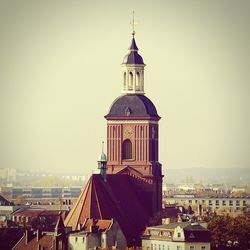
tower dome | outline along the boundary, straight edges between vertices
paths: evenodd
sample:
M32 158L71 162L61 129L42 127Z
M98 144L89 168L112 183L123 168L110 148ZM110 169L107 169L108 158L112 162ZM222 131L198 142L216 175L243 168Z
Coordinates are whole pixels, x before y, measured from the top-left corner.
M105 153L103 151L99 156L98 158L98 162L106 162L107 161L107 157Z
M127 95L123 95L117 98L112 104L110 108L109 112L105 117L106 119L110 119L110 120L119 118L124 117L129 120L130 119L142 119L159 120L160 118L154 105L151 100L144 95L140 94L129 94Z

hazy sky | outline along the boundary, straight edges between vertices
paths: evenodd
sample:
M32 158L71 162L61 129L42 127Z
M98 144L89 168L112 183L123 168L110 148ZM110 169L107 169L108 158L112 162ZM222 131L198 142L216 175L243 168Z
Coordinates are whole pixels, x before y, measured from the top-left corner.
M208 167L215 168L250 167L250 98L250 0L208 0L120 1L74 0L62 1L44 0L36 1L15 0L17 1L0 0L0 163L0 167L11 167L36 170L88 173L97 167L96 161L101 149L101 141L106 139L106 121L103 116L107 113L112 102L122 91L122 76L121 63L131 42L131 28L130 23L133 9L137 23L136 30L136 41L146 64L145 73L145 93L154 102L161 117L160 124L160 161L163 165L165 174L169 168Z

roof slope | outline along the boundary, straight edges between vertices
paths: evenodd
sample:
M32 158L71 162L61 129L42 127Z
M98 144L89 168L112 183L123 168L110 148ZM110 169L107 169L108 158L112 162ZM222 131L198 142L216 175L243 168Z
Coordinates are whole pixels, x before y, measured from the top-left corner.
M107 175L107 182L104 182L100 174L96 174L91 176L85 188L82 192L74 206L65 220L65 226L72 227L73 230L78 230L80 225L84 224L86 218L103 219L116 219L122 230L127 240L128 244L135 241L134 236L138 241L143 230L144 230L149 217L142 205L134 187L132 177L127 175Z
M128 94L120 96L112 103L109 112L105 117L107 119L116 119L120 117L126 117L126 119L134 119L135 117L138 119L148 119L159 120L160 118L157 112L156 108L153 103L149 98L142 94ZM126 110L129 109L130 111L129 116L126 115Z

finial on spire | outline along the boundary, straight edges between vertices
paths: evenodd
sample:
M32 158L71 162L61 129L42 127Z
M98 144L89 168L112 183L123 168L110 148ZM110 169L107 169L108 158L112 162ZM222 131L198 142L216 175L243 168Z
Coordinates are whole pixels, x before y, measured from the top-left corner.
M132 29L132 33L131 33L134 38L135 34L135 27L134 14L134 10L133 10L132 23L131 21Z
M104 141L102 141L102 152L104 152Z

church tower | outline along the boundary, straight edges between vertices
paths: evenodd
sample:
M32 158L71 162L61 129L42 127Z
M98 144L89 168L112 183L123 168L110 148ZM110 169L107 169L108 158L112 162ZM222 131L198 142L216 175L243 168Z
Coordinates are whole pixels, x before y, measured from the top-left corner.
M148 185L142 185L137 187L143 192L147 191L150 199L147 199L148 206L150 206L150 214L154 215L162 209L162 176L161 165L158 159L158 145L159 131L158 122L160 118L154 105L151 100L144 95L144 69L145 65L143 59L139 54L135 39L133 30L132 39L128 54L124 58L122 65L123 83L122 95L113 102L108 113L105 117L107 121L107 174L130 174Z

